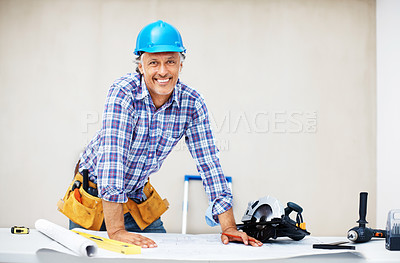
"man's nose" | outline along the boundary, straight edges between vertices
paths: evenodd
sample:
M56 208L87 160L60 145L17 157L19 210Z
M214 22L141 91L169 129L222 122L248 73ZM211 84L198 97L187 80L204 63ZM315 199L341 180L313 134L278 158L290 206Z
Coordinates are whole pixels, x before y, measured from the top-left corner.
M165 64L164 63L160 63L160 66L158 70L158 74L163 75L167 74L168 72Z

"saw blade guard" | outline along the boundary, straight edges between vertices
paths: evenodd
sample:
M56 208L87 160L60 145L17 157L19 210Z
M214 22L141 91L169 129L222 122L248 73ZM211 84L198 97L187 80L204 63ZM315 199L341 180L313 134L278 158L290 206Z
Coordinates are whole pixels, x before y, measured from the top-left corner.
M242 218L242 222L263 222L270 221L275 218L282 218L284 215L284 208L282 204L275 198L271 196L266 196L260 198L257 200L249 202L246 212Z

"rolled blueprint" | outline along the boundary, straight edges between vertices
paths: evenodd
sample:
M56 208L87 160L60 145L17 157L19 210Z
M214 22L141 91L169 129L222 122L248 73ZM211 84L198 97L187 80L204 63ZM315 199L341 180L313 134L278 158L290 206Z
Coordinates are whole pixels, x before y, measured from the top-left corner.
M96 255L98 248L97 244L94 242L73 232L62 227L47 220L43 219L40 219L35 222L35 228L42 233L64 246L81 256L92 257Z

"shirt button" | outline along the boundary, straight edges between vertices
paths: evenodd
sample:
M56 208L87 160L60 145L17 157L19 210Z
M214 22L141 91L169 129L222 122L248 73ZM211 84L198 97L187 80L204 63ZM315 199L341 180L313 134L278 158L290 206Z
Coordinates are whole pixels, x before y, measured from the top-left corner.
M152 152L151 154L150 152L149 157L152 158L153 156Z

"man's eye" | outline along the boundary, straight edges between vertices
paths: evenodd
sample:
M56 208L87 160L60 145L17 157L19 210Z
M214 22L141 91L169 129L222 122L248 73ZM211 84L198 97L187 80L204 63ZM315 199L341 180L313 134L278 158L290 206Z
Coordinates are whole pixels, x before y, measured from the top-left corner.
M167 61L167 63L172 65L175 64L175 61L169 60L171 61Z
M153 61L149 62L149 65L156 65L158 63L156 61Z

